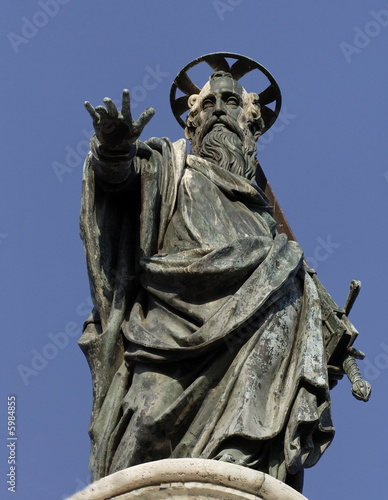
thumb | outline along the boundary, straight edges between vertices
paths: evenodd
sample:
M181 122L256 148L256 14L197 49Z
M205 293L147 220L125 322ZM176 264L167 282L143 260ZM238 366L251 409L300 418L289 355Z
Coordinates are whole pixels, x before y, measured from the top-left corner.
M134 128L138 130L139 134L152 118L154 116L155 112L154 108L150 107L149 107L142 113L137 121L133 124Z

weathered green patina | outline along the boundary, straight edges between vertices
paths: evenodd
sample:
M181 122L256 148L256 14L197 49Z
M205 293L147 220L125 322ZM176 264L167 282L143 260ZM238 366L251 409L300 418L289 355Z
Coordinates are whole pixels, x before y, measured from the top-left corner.
M136 464L166 458L205 458L229 461L263 471L301 490L304 468L314 465L332 440L334 431L331 420L328 369L321 310L322 301L314 277L306 271L300 246L276 230L273 210L265 193L254 181L258 167L255 142L272 124L278 112L265 107L272 100L280 103L280 95L272 80L269 92L248 94L237 81L239 67L219 69L212 58L215 71L202 91L185 96L189 110L185 132L191 143L191 153L187 155L185 139L172 144L167 138L139 142L139 135L154 113L148 108L135 123L131 117L128 91L124 91L121 113L110 99L104 99L106 107L85 104L93 119L96 134L91 141L91 152L85 162L81 224L92 294L95 307L85 326L80 344L89 361L93 379L94 401L90 433L92 440L91 467L95 479Z

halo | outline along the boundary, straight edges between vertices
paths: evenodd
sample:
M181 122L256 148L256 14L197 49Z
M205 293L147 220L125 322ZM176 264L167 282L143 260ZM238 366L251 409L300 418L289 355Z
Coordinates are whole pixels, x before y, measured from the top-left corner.
M269 84L265 89L256 92L259 96L259 101L261 105L262 118L265 124L262 134L268 130L275 122L279 114L281 106L281 93L277 82L268 70L256 61L245 56L233 53L221 52L217 52L204 55L187 64L177 75L172 85L170 93L170 102L173 114L180 125L184 128L186 122L182 119L182 115L189 110L188 101L189 96L193 94L199 94L201 89L194 83L188 75L189 70L200 63L204 62L208 64L213 72L218 71L225 71L231 73L233 78L237 81L245 75L254 70L258 70L267 77ZM177 90L183 92L184 96L176 97ZM275 109L271 109L268 105L275 102ZM225 58L235 59L232 65Z

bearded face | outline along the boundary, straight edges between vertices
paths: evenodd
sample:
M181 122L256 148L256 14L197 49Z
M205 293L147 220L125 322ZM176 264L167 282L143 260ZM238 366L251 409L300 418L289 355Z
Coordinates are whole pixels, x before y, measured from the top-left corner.
M227 117L222 117L215 122L213 120L213 125L210 130L203 138L199 145L199 156L213 161L218 165L231 172L245 177L250 180L254 178L256 169L256 146L252 135L247 127L243 129L239 127L236 121Z
M191 102L192 110L189 115L186 131L186 136L190 139L192 153L212 161L223 168L231 172L245 177L250 180L254 178L257 164L255 137L249 125L252 121L252 112L249 117L243 102L247 95L243 88L229 74L220 72L212 75L210 82L201 92L198 96L191 96ZM255 118L259 118L259 109L257 105Z

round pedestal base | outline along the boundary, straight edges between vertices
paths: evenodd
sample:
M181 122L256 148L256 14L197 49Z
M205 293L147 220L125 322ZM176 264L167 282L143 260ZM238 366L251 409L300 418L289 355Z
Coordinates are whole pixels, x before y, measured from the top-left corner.
M308 500L304 496L283 483L266 474L244 467L214 460L194 459L168 459L146 463L117 472L99 480L72 496L69 500L184 500Z

